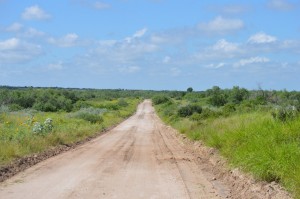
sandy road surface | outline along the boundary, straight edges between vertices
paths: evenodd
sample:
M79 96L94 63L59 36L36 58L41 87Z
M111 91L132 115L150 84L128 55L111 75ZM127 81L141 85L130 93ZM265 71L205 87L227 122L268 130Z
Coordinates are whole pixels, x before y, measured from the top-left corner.
M156 115L150 101L145 100L139 107L136 114L109 132L75 149L51 158L36 165L0 184L0 198L6 199L13 198L39 198L122 198L127 199L144 198L158 199L165 198L216 198L217 191L202 173L194 158L168 129L159 119Z

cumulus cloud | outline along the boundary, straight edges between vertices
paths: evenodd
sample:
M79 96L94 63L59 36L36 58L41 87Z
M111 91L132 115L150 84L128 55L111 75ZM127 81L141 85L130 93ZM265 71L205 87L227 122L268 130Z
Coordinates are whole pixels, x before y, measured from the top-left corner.
M158 51L159 47L155 44L151 42L149 38L142 38L146 33L146 29L142 29L137 31L133 34L123 39L117 40L102 40L95 43L84 56L77 57L76 64L81 66L83 65L88 67L102 74L111 72L116 71L123 73L135 73L141 70L139 66L142 62L144 64L150 59L152 54Z
M6 31L11 32L16 32L20 31L23 27L23 25L19 23L17 23L17 22L12 24L6 28L5 29Z
M31 38L42 37L46 35L44 32L37 30L33 28L29 28L21 35L24 37Z
M244 27L244 23L243 21L239 19L234 19L224 18L221 16L219 16L214 19L213 20L206 23L200 23L198 26L198 28L202 31L206 33L213 34L224 34L237 31L243 29Z
M295 8L295 5L292 3L286 0L269 0L268 5L269 8L272 9L282 11L287 11L291 10Z
M233 67L240 67L253 64L262 63L266 63L271 61L268 58L264 57L260 57L256 56L258 57L252 57L248 59L242 59L233 65L235 66Z
M220 39L222 40L219 40L213 45L205 48L193 54L191 59L195 61L212 61L228 59L236 57L242 53L243 52L241 48L240 49L240 44L229 42L224 39Z
M229 42L224 39L222 39L218 41L212 48L212 49L216 51L229 52L233 52L238 50L238 44L232 43Z
M43 20L51 18L52 17L37 5L35 5L30 7L29 7L25 9L25 10L22 14L22 18L25 20Z
M3 63L20 63L26 61L28 61L34 58L42 53L42 49L41 46L26 42L21 40L17 38L12 38L2 41L0 41L0 64Z
M251 36L248 40L249 43L260 44L268 43L272 43L277 41L277 38L274 36L268 35L262 32L258 33L254 35Z
M79 36L77 34L73 33L70 33L60 38L54 38L52 37L48 39L48 42L54 45L56 45L60 47L72 47L76 45L78 45Z

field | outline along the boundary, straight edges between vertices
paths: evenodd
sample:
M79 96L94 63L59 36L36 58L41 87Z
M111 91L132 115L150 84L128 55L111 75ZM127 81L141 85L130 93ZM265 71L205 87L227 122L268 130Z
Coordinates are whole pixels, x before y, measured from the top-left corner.
M164 122L174 127L181 133L193 140L202 140L206 145L216 148L228 161L231 167L240 169L245 172L249 173L257 179L269 182L278 182L296 197L300 195L300 118L299 114L300 106L300 93L295 91L282 91L248 90L237 87L230 89L221 89L216 86L205 91L195 92L191 87L186 91L158 91L116 90L70 89L48 88L10 88L4 87L0 88L0 166L6 165L13 160L32 154L39 153L52 148L63 145L69 145L93 136L127 118L135 112L138 104L145 98L151 98L158 114Z
M178 129L180 133L185 134L191 139L204 141L207 145L216 148L228 160L232 167L236 167L241 168L244 172L251 173L256 179L270 182L275 181L279 183L296 196L300 196L300 147L299 143L300 135L300 118L297 109L298 101L295 100L297 94L278 92L265 92L265 97L259 96L260 91L253 91L242 97L240 101L234 101L234 89L230 90L218 90L219 94L213 94L213 89L205 93L190 93L182 97L158 96L153 98L154 104L156 101L156 109L163 120L167 123ZM223 96L224 103L220 104L214 103L221 100ZM279 99L275 102L270 99ZM288 94L290 97L284 97Z
M16 102L0 106L0 166L5 165L17 158L32 154L41 152L60 145L69 145L85 139L94 135L114 125L119 123L134 113L138 104L142 99L134 97L111 97L108 91L99 92L98 93L105 96L96 96L97 92L91 91L84 91L80 92L74 91L69 91L68 94L74 94L75 101L68 104L63 106L54 105L58 102L52 97L44 98L46 101L42 101L38 98L43 98L43 93L54 93L59 100L61 105L63 100L68 101L68 98L63 98L59 91L54 89L50 90L42 89L38 90L16 90L7 92L7 90L2 91L10 94L1 100L10 100ZM31 100L23 96L34 96L34 101L33 105L25 108L20 105L17 101L22 98L21 102L24 103L25 98L29 101ZM93 94L91 97L80 97L80 95ZM54 109L49 109L53 105ZM42 110L47 108L48 106L49 110ZM11 96L13 94L19 97ZM56 110L57 106L61 108Z

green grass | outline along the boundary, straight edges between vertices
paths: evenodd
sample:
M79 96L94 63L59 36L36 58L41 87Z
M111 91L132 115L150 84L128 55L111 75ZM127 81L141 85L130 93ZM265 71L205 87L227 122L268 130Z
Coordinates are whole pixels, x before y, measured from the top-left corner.
M93 123L86 120L69 116L73 114L63 112L51 113L40 112L34 111L29 114L27 110L16 112L12 112L0 113L0 166L6 165L13 160L34 153L38 153L59 145L67 145L83 140L96 134L120 122L135 112L137 105L141 100L136 99L126 99L128 106L124 107L119 107L118 110L109 110L101 115L101 122ZM54 128L52 132L39 135L33 133L32 129L35 122L43 123L48 118L52 118ZM116 103L116 101L111 102L103 102L104 105ZM35 115L31 118L30 114ZM98 103L96 104L100 106L102 104Z
M252 174L256 179L263 180L268 182L275 181L281 184L297 197L300 198L300 117L288 122L281 122L273 119L270 113L266 112L238 113L225 117L213 118L196 122L186 118L170 117L163 114L166 107L163 105L156 107L161 118L166 122L170 124L181 133L185 133L188 137L194 140L202 140L208 145L217 148L223 156L227 158L230 164L234 167L239 167L244 171Z

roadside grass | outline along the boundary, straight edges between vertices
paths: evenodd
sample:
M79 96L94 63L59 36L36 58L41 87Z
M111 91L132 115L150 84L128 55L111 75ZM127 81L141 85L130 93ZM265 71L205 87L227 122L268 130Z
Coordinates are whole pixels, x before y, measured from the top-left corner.
M281 184L297 198L300 198L300 118L298 117L292 120L285 122L275 121L270 112L261 111L257 111L249 113L239 113L233 114L227 117L210 118L199 121L192 121L188 118L182 118L165 115L164 112L166 105L157 105L156 109L163 120L177 129L180 133L184 133L190 138L194 140L203 140L207 145L218 149L223 156L227 158L232 167L239 167L244 171L252 174L256 179L270 182L275 181Z
M91 122L81 118L69 116L73 113L62 112L50 113L27 110L23 110L16 112L4 112L0 113L0 166L6 165L14 159L35 153L38 153L59 145L69 145L85 139L94 135L120 122L134 113L138 104L141 100L137 99L126 99L128 105L122 107L118 106L113 110L109 110L98 115L102 119L98 122ZM36 122L43 123L47 118L51 118L53 122L53 128L52 132L39 134L33 132L33 127ZM111 105L117 102L113 102L109 102ZM102 102L107 104L108 102Z

